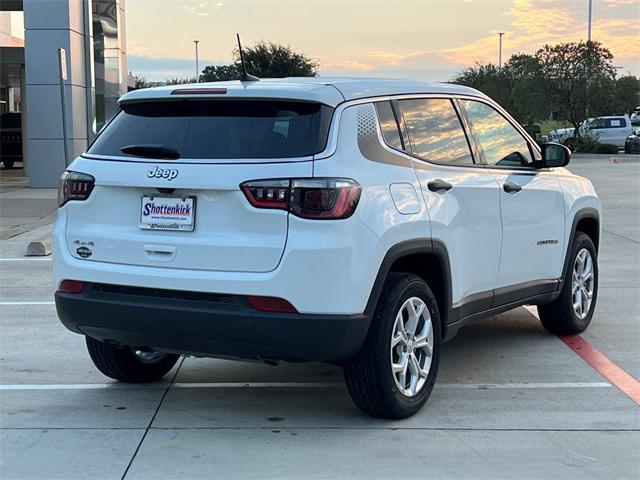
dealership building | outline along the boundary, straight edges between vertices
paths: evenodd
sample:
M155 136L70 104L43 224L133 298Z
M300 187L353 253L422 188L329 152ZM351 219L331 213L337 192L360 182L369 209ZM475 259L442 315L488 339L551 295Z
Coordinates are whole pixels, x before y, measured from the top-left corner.
M65 141L70 160L82 152L117 107L117 100L127 89L127 76L124 0L0 0L0 126L3 141L0 150L3 172L6 166L21 169L31 187L54 187L65 166ZM62 57L66 78L63 89L60 84L60 49L64 50ZM67 127L66 139L63 133L63 122ZM65 121L63 120L63 96Z

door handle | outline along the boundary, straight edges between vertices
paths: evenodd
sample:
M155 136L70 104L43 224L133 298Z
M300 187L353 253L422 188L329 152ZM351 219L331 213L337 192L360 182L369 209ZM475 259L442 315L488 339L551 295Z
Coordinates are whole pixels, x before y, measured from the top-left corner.
M440 179L437 179L432 181L427 184L429 190L433 192L436 192L442 190L447 191L451 189L452 185L449 183L445 181Z
M508 182L507 182L503 184L503 188L505 192L510 193L516 193L522 190L522 186L519 185L514 183Z

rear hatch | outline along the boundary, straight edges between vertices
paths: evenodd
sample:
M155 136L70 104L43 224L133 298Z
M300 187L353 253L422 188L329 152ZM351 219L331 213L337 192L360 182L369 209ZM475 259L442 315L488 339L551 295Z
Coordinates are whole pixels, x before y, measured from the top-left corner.
M250 205L238 185L248 180L299 177L311 177L313 173L313 155L323 150L327 139L332 109L319 103L275 100L220 100L174 99L125 104L83 157L77 160L69 169L93 175L96 185L86 201L70 201L67 205L67 242L72 255L91 261L172 268L248 272L266 272L276 268L283 253L287 237L288 215L287 211L258 209Z

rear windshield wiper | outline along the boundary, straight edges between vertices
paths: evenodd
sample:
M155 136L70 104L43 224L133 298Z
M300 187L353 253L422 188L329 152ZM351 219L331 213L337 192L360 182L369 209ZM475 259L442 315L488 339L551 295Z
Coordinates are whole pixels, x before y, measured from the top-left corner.
M130 155L148 158L161 159L176 159L180 158L180 153L174 148L157 144L139 144L137 145L129 145L121 148L120 150L124 153Z

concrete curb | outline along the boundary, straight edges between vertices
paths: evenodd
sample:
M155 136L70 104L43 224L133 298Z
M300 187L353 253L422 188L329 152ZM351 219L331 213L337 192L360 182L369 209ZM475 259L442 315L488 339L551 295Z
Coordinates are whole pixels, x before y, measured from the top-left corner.
M26 256L46 256L51 255L51 239L52 238L48 237L42 240L30 242L27 247Z

